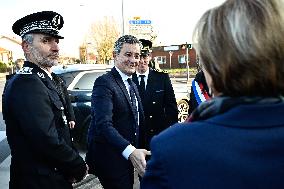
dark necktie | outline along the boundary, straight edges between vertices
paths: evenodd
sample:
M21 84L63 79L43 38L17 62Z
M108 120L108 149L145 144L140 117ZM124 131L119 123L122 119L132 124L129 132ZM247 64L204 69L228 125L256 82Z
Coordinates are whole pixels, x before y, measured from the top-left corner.
M133 110L135 119L138 124L138 115L136 103L135 93L132 79L130 78L127 79L127 80L130 86L129 89L130 97L131 101L132 109Z
M131 78L128 78L127 80L130 86L129 89L130 96L132 109L133 110L136 123L135 133L136 137L136 145L140 144L139 143L138 140L139 142L139 129L138 112L136 104L136 101L134 88L134 84Z
M138 88L139 92L142 102L144 101L145 91L145 79L144 81L145 75L141 75L139 76L141 80L140 81L139 87Z

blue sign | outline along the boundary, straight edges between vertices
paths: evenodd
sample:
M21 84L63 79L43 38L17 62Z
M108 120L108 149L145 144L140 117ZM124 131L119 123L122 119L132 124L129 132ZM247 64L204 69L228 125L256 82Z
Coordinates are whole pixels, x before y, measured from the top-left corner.
M151 24L151 20L131 20L130 19L129 24L140 25L148 24L149 26Z

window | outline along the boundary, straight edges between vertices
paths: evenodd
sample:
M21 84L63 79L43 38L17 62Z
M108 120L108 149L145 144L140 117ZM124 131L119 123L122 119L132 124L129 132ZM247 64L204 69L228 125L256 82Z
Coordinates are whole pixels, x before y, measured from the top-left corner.
M105 73L106 72L94 72L90 73L87 73L82 76L76 84L75 83L74 89L87 90L92 90L94 83L94 82L96 79L97 78Z
M74 79L80 72L66 72L68 73L58 74L63 80L64 80L65 84L67 87L71 84Z
M182 63L186 63L186 54L182 54L184 55L178 55L178 62L184 64ZM190 58L188 55L188 62L190 62Z
M157 59L157 63L162 64L166 64L166 56L157 56L156 59Z

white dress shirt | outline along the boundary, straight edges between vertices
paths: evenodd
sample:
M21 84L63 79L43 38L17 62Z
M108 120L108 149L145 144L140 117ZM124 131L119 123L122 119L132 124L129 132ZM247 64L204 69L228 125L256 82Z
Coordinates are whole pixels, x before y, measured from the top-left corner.
M115 68L118 72L120 75L127 90L130 97L130 93L129 90L130 86L127 80L128 78L132 78L130 75L130 77L123 73L116 67ZM128 160L128 159L130 155L136 148L130 144L129 144L122 153L123 156ZM139 118L139 112L137 109L138 113L138 120ZM136 105L138 104L137 102L137 98L136 101ZM136 106L137 108L139 107L137 106Z
M145 87L145 91L147 87L145 86L147 86L147 82L149 74L149 69L143 74L141 74L136 71L136 73L138 80L140 86L141 79L140 75L144 75L145 77L144 76Z

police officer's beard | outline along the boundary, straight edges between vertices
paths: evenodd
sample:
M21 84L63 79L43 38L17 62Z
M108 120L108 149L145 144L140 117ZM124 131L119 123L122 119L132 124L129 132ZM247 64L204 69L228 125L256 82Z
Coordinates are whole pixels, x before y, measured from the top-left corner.
M48 57L51 56L58 56L58 53L50 54L49 56L45 57L35 48L33 47L31 47L30 52L32 53L30 54L34 62L32 62L36 64L40 67L50 67L54 66L58 64L58 60L56 60Z

